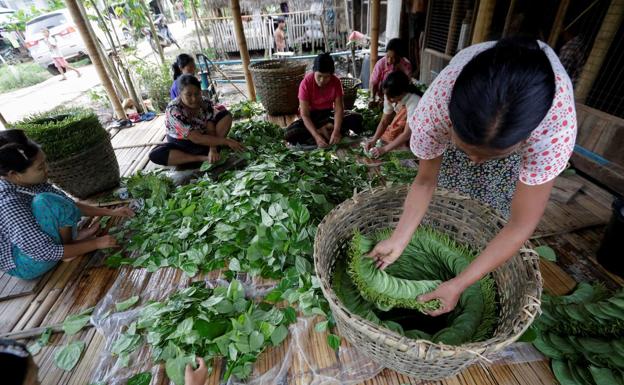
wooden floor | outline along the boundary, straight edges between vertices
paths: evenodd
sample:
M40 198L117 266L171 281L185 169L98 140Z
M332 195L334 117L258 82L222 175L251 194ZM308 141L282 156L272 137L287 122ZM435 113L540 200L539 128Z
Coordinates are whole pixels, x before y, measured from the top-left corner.
M102 265L102 255L97 254L58 266L32 294L0 302L0 334L61 323L66 316L96 305L105 298L108 290L141 293L141 302L146 301L158 288L177 287L189 282L178 270L162 269L153 274L142 270L113 270ZM583 188L569 206L551 202L543 224L544 233L535 242L553 247L559 256L558 263L542 262L545 291L555 294L564 294L574 287L577 281L602 281L611 287L619 287L623 281L601 268L594 259L609 213L610 195L588 181L582 180ZM40 369L39 378L43 385L69 384L84 385L94 380L95 371L107 368L100 355L106 350L107 340L93 328L69 337L57 333L51 340L51 344L34 358ZM347 367L355 358L348 343L343 341L344 354L338 356L326 346L325 335L313 332L296 337L291 336L285 344L262 355L255 367L256 372L263 373L288 357L290 364L288 371L270 383L299 384L321 383L322 376L330 376L340 368ZM442 381L424 382L401 375L387 369L361 383L369 385L430 384L485 384L502 385L525 384L557 384L546 360L536 360L517 364L501 363L485 367L473 366L455 377ZM131 128L112 132L112 139L123 175L129 175L141 169L155 167L149 165L147 155L153 144L162 141L164 134L163 117L159 116L151 122L140 123ZM88 345L77 367L72 372L64 372L53 365L53 354L57 347L73 340L83 340ZM141 354L138 363L130 363L133 371L151 370L147 350ZM576 230L570 224L576 216L586 217L592 215L591 225ZM156 367L151 371L156 375L151 384L166 384L163 367ZM306 356L286 354L289 348L305 341ZM217 363L208 383L218 384L222 369ZM375 367L363 367L358 371L361 378L375 374ZM284 127L293 119L272 119ZM217 278L219 273L211 273L208 278Z

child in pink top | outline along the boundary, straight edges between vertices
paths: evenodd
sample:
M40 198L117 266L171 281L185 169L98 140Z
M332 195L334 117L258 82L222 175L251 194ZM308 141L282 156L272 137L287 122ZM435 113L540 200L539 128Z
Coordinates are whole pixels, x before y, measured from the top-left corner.
M362 131L362 115L344 110L343 103L343 91L340 79L334 75L334 62L329 53L324 53L317 56L314 61L313 72L306 75L299 87L298 97L300 105L299 109L300 119L292 123L286 130L285 139L292 144L314 144L322 148L338 143L344 135L351 131L358 133Z
M410 61L404 57L403 43L400 39L396 38L389 41L386 48L386 55L376 63L369 82L369 87L372 92L373 98L379 97L383 100L383 91L380 86L390 73L398 70L404 72L410 79L411 77L412 67Z

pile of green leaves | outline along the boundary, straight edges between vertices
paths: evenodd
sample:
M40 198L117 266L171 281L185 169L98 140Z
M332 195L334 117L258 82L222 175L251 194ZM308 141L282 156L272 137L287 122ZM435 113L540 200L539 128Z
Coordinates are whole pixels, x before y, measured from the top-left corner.
M288 325L296 321L296 310L291 307L278 308L267 303L257 303L250 299L245 298L245 292L239 281L234 280L227 286L220 286L213 289L206 288L204 282L198 282L174 294L164 302L154 302L143 307L138 320L130 325L125 333L121 335L113 345L113 353L126 353L137 348L143 338L152 348L152 354L155 361L164 362L168 377L177 385L184 385L184 367L190 363L194 364L196 356L204 357L210 369L215 359L222 358L226 360L226 369L223 376L224 381L233 375L240 379L246 379L251 373L253 364L261 353L269 346L277 346L285 340L288 334Z
M171 179L167 177L160 172L151 172L147 173L143 172L139 172L124 180L123 184L127 188L130 195L134 198L142 198L147 200L149 206L160 206L164 204L174 188L174 185Z
M396 183L399 184L411 184L414 180L417 174L418 168L413 166L416 159L414 155L409 151L394 151L385 155L382 160L385 162L381 164L381 174L386 182L392 184Z
M261 103L256 102L248 100L244 100L230 106L229 109L234 119L249 119L253 117L261 115L265 112L264 108Z
M33 115L17 123L13 124L13 128L24 130L28 137L42 146L48 160L52 162L64 159L85 151L105 140L109 140L109 134L101 125L96 114L91 110L83 108L58 108L54 110Z
M375 106L374 108L370 108L369 104L370 98L370 94L369 90L359 89L357 91L357 97L353 111L363 115L363 130L361 135L366 136L370 136L374 134L383 114L383 105Z
M367 281L357 274L351 283L344 279L344 273L339 270L343 266L354 276L348 257L341 264L337 264L333 277L333 288L345 307L369 321L386 320L387 316L383 310L387 310L389 304L393 306L406 299L402 291L409 291L404 287L412 283L399 284L397 279L416 281L422 280L437 281L445 281L459 274L475 257L475 253L467 248L458 244L442 233L424 227L420 227L399 259L385 269L386 276L376 273L366 277ZM420 338L452 345L458 345L471 341L481 341L491 337L496 323L496 292L493 279L487 276L464 291L457 306L447 317L445 325L438 325L437 331L432 334L419 329L417 325L410 325L415 329L404 331L391 324L392 328L411 338ZM366 298L377 300L382 288L386 295L390 293L394 300L384 300L380 307ZM389 230L375 234L375 241L386 239L390 234ZM408 307L424 306L410 303Z
M531 326L537 337L533 340L533 345L545 355L552 359L552 370L561 384L568 385L584 384L597 385L608 384L613 385L624 384L624 289L611 294L603 286L580 283L571 295L556 297L546 295L542 297L542 316Z
M110 265L129 264L152 271L165 266L176 266L192 276L201 271L210 271L226 266L233 272L242 271L273 278L282 278L284 266L293 266L297 257L311 258L313 241L317 224L335 205L351 196L353 191L367 186L367 168L353 161L340 159L332 153L323 151L295 152L286 149L282 142L273 141L275 133L280 128L265 122L252 122L233 128L234 135L241 135L246 146L254 151L254 160L244 169L225 173L215 182L206 177L193 184L177 188L162 205L147 201L146 209L119 229L118 236L128 235L124 254L137 252L137 259L122 258L119 254L109 259Z

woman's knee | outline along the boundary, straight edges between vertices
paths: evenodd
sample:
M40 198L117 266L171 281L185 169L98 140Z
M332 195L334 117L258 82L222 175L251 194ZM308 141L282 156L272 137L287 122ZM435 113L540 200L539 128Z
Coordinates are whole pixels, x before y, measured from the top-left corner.
M149 153L149 157L150 161L156 164L166 166L168 163L169 154L170 150L168 147L163 146L159 146L154 149Z

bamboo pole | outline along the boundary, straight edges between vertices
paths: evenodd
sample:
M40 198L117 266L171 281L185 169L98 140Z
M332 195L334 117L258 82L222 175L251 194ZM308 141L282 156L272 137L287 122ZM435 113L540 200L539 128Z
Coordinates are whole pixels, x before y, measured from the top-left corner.
M239 0L231 0L231 9L237 41L240 51L241 58L243 63L243 68L250 100L255 102L256 98L254 83L249 70L250 59L243 27Z
M610 47L624 18L624 0L612 0L610 4L599 31L594 42L592 49L584 66L575 89L575 94L577 102L584 103L599 73L604 62Z
M570 0L562 0L559 5L559 6L548 41L548 45L554 48L557 42L562 29L562 27L568 7L570 3Z
M480 43L486 41L488 37L489 32L491 23L493 17L496 0L481 0L479 4L474 30L472 41L472 44Z
M196 9L195 0L191 0L191 8L193 15L193 19L195 27L195 33L196 31L199 47L201 52L203 52L203 46L201 40L200 28L199 21L199 17Z
M116 93L112 82L107 73L101 56L100 55L95 42L90 33L87 25L88 21L83 17L78 4L78 0L65 0L65 2L84 42L88 53L105 90L112 104L115 115L118 119L126 119L127 117Z
M152 35L152 39L157 48L157 51L163 65L165 64L165 60L164 53L163 49L159 41L157 33L155 28L153 19L152 19L148 5L145 2L145 0L141 0L140 2L143 8L145 13L148 20L150 31Z
M0 112L0 124L4 127L2 128L7 129L9 128L9 124L8 123L2 114Z
M373 71L378 58L379 27L380 19L379 21L380 0L371 0L370 14L371 16L370 24L371 36L371 44L370 71L370 76L372 76Z

